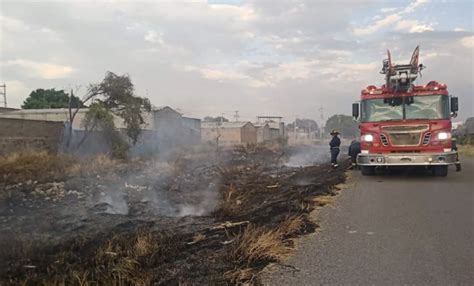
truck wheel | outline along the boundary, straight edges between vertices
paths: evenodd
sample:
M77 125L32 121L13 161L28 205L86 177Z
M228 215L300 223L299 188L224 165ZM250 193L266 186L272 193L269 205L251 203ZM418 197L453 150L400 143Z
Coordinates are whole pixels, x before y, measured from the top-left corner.
M434 176L439 177L446 177L448 173L448 166L446 165L441 165L439 166L433 166L432 172Z
M375 167L371 166L360 166L361 172L363 176L370 176L375 175Z

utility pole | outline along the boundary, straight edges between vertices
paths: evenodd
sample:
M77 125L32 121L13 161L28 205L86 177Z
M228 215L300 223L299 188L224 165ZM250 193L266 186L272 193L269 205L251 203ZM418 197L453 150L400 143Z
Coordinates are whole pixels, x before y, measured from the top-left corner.
M234 117L234 121L237 122L239 121L239 113L238 115L239 111L237 110L233 112L235 113Z
M7 104L6 89L6 85L5 83L2 85L0 85L0 95L2 95L3 99L3 101L2 101L5 108L7 108Z
M297 130L297 122L295 118L294 125L294 137L295 143L297 138L297 132L296 134Z
M324 119L324 110L323 106L319 106L321 107L317 110L320 112L320 123L321 121L320 128L320 139L322 139L324 130L324 128L323 128L325 124Z

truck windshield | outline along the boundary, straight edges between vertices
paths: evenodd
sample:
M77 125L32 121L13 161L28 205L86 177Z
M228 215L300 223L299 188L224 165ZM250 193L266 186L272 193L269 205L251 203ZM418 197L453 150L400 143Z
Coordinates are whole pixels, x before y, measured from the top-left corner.
M372 122L392 120L399 120L403 119L403 112L402 97L386 99L376 99L366 100L362 101L361 106L361 122Z
M361 122L372 122L407 119L445 119L450 117L448 96L440 95L431 95L429 96L397 97L381 99L373 99L361 101Z
M405 103L405 119L442 119L449 118L450 113L449 108L448 97L441 95L434 95L432 96L420 96L410 97L406 98Z

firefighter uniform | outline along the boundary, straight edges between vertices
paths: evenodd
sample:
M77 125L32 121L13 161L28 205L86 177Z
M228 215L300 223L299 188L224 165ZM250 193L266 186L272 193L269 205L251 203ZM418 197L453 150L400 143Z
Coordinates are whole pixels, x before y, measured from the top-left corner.
M350 144L348 151L348 155L350 156L352 165L351 164L351 169L357 166L357 155L362 152L361 151L360 142L356 140L353 140Z
M455 151L456 151L456 164L455 162L456 170L457 172L461 171L461 163L459 159L459 155L458 150L456 143L456 138L453 138L452 141L452 150Z
M329 144L330 145L331 161L331 165L335 168L337 168L338 167L337 158L339 154L340 150L340 146L341 142L340 138L338 136L339 132L335 130L332 130L330 134L333 136Z

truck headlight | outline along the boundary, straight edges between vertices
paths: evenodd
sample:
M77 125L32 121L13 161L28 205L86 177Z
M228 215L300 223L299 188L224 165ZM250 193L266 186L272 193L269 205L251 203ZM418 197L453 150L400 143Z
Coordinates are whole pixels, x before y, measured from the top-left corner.
M441 140L447 140L450 136L451 134L448 132L442 132L438 133L438 139Z
M373 142L374 138L375 137L371 134L364 134L366 135L362 135L361 140L365 142Z

